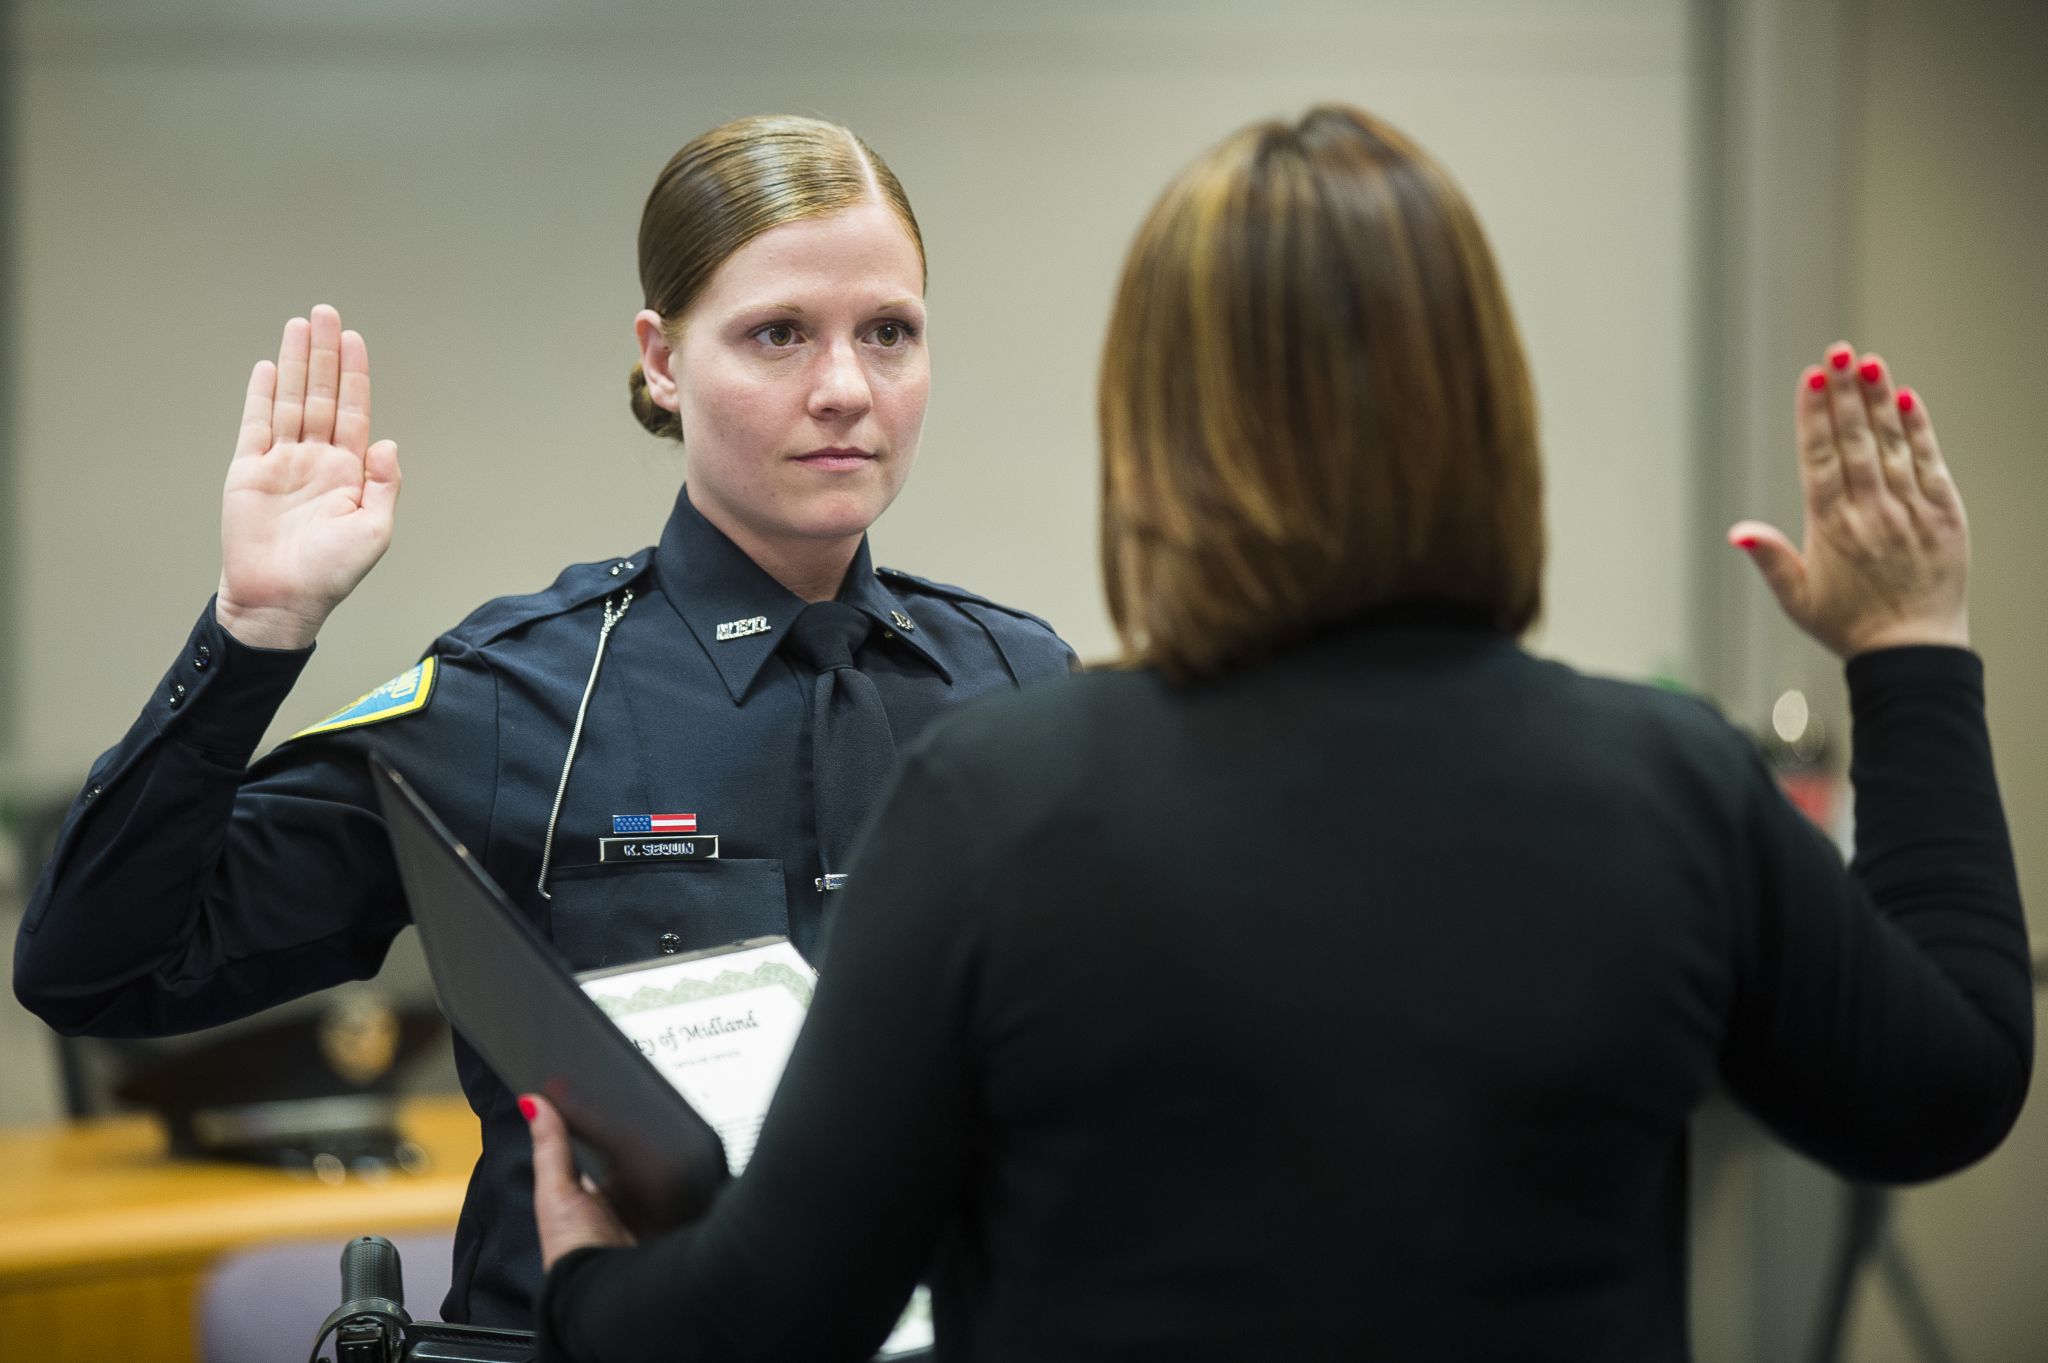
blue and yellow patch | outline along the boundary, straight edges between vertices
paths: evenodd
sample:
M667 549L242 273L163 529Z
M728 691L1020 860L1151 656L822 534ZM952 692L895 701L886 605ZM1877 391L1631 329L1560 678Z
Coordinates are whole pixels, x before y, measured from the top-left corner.
M327 733L397 718L421 710L427 703L435 677L435 659L429 656L411 669L387 682L324 719L292 735L292 739Z

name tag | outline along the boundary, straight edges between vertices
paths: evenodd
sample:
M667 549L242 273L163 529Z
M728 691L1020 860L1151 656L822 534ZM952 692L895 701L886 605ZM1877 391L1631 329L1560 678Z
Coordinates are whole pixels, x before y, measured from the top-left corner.
M699 860L718 859L719 838L715 835L685 837L642 836L638 837L608 837L599 839L600 862Z

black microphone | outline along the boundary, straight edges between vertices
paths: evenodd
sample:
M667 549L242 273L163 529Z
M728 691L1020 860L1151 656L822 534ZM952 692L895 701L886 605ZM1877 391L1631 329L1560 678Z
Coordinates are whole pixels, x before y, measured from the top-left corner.
M341 1254L342 1303L324 1322L314 1348L315 1355L330 1333L334 1334L338 1363L394 1363L404 1345L404 1328L412 1322L403 1305L402 1269L398 1249L384 1236L366 1235L347 1242Z
M342 1278L342 1299L345 1304L371 1301L388 1302L403 1310L402 1266L399 1254L392 1242L381 1236L365 1235L348 1242L343 1249L340 1262Z

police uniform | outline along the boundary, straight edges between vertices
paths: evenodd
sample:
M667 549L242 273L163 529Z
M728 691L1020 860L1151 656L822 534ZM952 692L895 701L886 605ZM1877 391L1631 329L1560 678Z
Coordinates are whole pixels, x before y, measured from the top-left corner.
M813 819L808 671L778 648L805 603L770 577L680 496L656 549L566 570L545 592L491 601L437 640L415 668L249 765L249 757L311 652L246 647L218 626L211 603L128 736L94 763L26 913L16 949L16 993L55 1028L70 1034L151 1035L209 1026L342 981L373 976L408 915L363 758L375 750L405 774L578 971L777 933L814 955L830 904ZM871 565L864 538L839 596L875 623L855 661L879 692L896 740L907 743L946 705L1067 673L1074 655L1043 621L958 589ZM524 1325L539 1277L526 1130L512 1096L457 1037L458 1072L482 1125L483 1149L460 1220L446 1320ZM659 814L662 831L692 824L689 855L607 857L600 840L640 831Z

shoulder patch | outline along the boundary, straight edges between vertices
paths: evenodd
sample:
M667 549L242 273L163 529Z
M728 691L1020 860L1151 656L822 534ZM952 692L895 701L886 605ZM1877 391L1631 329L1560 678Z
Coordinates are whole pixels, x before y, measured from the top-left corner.
M419 711L427 704L435 678L436 659L430 655L413 667L315 724L290 736L292 740L389 720Z

